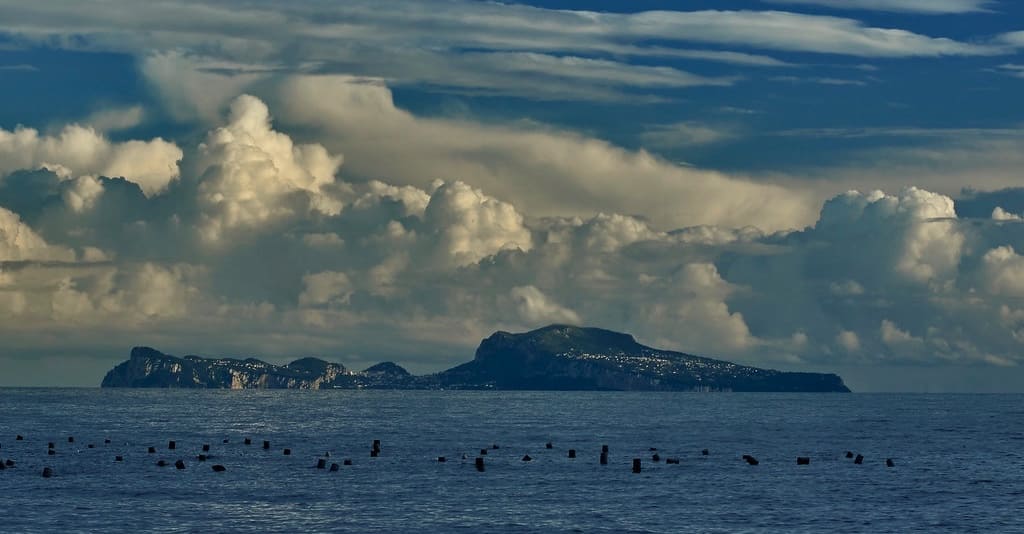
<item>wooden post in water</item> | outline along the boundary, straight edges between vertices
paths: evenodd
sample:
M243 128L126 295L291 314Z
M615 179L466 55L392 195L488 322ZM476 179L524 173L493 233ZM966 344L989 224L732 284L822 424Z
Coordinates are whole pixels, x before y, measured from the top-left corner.
M576 450L574 449L569 449L568 454L568 458L573 459L577 458L576 457Z
M641 459L639 458L634 458L632 462L632 472L635 473L641 473Z
M168 450L175 450L176 448L176 442L173 440L172 440L168 442Z
M475 460L475 467L478 472L483 472L485 469L484 458L478 456Z
M608 454L606 451L602 451L600 455L600 465L607 465L608 463Z

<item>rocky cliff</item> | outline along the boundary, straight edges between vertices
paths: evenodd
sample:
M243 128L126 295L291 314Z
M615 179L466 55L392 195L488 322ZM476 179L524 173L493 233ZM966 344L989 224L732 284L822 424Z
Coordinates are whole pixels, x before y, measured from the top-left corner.
M282 366L269 364L256 359L209 359L196 356L175 357L147 347L137 347L132 349L130 358L107 373L100 387L218 388L223 389L310 389L375 387L380 385L382 372L353 372L341 365L314 358L303 358ZM389 364L387 377L402 373L406 376L411 376L403 369L394 364Z

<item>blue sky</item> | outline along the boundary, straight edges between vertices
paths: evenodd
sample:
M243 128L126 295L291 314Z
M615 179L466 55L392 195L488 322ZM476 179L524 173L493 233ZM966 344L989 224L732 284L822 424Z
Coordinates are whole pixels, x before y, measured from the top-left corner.
M799 51L741 43L679 40L634 38L629 42L647 47L742 53L773 59L781 66L762 67L692 58L625 56L607 52L572 52L573 56L621 61L625 64L665 67L712 78L735 78L729 86L661 87L619 85L617 89L627 96L607 102L575 101L570 84L562 95L532 94L528 89L511 96L477 96L465 87L409 82L394 87L399 106L431 116L465 110L484 120L504 121L528 119L590 132L626 147L646 147L673 159L702 166L748 172L794 171L849 157L849 150L920 144L914 129L1001 129L1018 127L1022 119L1018 102L1024 71L1005 67L1023 63L1019 48L982 55L880 57L861 53ZM23 42L12 27L0 52L6 82L1 92L9 104L0 110L0 124L10 128L20 123L37 127L80 118L105 107L143 103L159 112L159 98L149 90L137 67L141 50L106 51L102 45L90 45L88 32L67 32L72 46L60 47L54 38ZM866 27L908 30L919 35L971 43L989 43L1001 35L1020 30L1016 21L1024 19L1024 6L1013 2L951 2L947 13L916 12L893 1L889 11L869 9L837 9L828 3L742 2L637 2L523 2L540 8L628 13L658 10L789 10L797 13L848 19ZM650 144L642 135L651 129L682 122L702 127L705 135L720 134L715 142ZM168 124L156 113L148 125L150 132L181 131L180 124ZM836 140L840 130L858 130L857 138ZM451 55L475 50L453 46Z
M1024 162L1024 4L1004 0L829 0L566 2L491 3L470 1L276 2L14 2L0 1L0 312L9 346L0 350L0 366L10 384L38 383L39 368L58 368L57 383L92 384L134 344L147 343L169 352L240 353L279 359L311 353L359 366L390 358L423 372L463 361L490 331L571 322L631 331L643 342L766 366L845 372L855 389L1024 390L1018 360L1024 337L1024 269L1020 167Z

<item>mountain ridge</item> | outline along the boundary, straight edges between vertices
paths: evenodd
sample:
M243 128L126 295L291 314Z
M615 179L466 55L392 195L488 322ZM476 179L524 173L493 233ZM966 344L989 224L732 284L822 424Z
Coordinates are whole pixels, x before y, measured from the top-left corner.
M472 360L435 374L415 376L393 362L383 362L361 371L352 371L341 364L310 357L300 358L284 365L274 365L256 359L206 358L195 356L175 357L148 347L133 347L129 360L118 365L104 377L101 387L135 387L313 389L451 389L543 390L837 392L849 392L841 378L834 374L789 372L752 367L686 353L656 349L642 345L632 335L598 328L563 325L551 325L520 334L498 331L481 342Z

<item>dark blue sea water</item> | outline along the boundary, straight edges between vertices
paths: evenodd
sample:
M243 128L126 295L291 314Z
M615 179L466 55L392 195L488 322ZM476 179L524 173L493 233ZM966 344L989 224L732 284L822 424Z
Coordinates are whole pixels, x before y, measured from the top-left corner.
M649 393L314 391L224 391L44 389L4 389L0 391L0 458L16 460L16 468L0 471L0 532L160 530L166 532L278 531L503 532L799 532L1024 531L1024 395L709 394ZM350 457L355 464L333 473L313 468L317 458L329 450L331 463ZM482 474L472 464L480 449L493 446ZM680 465L651 462L651 446L663 457L679 457ZM157 459L186 461L186 470L155 466ZM598 465L601 444L610 445L610 466ZM204 464L194 458L208 442L213 457ZM370 458L372 440L382 440L382 456ZM865 455L861 466L843 456L846 450ZM631 459L643 458L643 473L631 473ZM810 466L796 466L796 456L810 456ZM57 476L45 480L39 473L48 465ZM740 459L748 453L761 463L752 467ZM57 455L46 456L49 441L56 442ZM212 472L214 462L228 467L225 473ZM576 460L566 458L570 447L579 451ZM177 441L177 450L166 450L170 439ZM527 452L535 461L520 461Z

